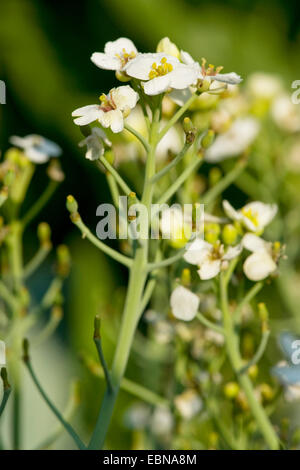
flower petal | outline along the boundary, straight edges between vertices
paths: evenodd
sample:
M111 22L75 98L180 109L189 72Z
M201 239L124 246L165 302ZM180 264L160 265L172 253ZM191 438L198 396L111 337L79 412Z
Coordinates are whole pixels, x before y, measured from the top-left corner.
M237 74L234 72L230 72L232 73L221 74L217 74L211 78L213 78L213 79L224 83L231 84L238 84L242 82L242 78Z
M193 293L189 290L182 286L177 286L174 290L171 295L170 302L173 315L179 320L188 321L192 320L195 317L198 310L200 301L197 295Z
M159 64L162 58L166 58L168 63L174 66L179 65L179 60L174 57L164 53L147 53L143 54L138 54L136 58L128 62L128 63L123 70L130 76L142 80L149 80L149 73L152 68L153 63Z
M72 112L72 117L82 116L91 111L98 110L99 110L100 106L96 104L91 104L93 105L89 105L81 107L77 109Z
M121 86L117 88L112 89L110 92L112 98L117 108L121 110L122 111L129 107L131 110L135 107L137 102L139 98L139 95L128 85L124 85L126 86Z
M251 233L246 233L248 234L245 234L242 240L243 247L252 252L263 251L268 251L268 249L271 244L267 242L261 238L256 235Z
M32 147L25 149L25 153L28 158L31 162L39 164L46 163L49 159L49 155L46 153L38 150L33 147Z
M184 64L178 64L173 71L167 74L170 79L171 87L175 89L184 89L191 85L197 81L198 75L197 68L193 66L189 66Z
M265 251L259 251L252 254L248 257L244 263L243 268L244 272L249 279L253 281L259 281L264 279L270 275L270 274L276 270L277 266L269 254Z
M97 52L93 53L91 57L91 61L98 67L102 69L109 70L118 70L122 68L122 64L121 60L116 57L113 57L103 53L102 53Z
M243 209L247 210L246 211L250 210L257 218L258 224L258 229L264 228L267 225L272 221L276 214L279 207L275 204L266 204L262 202L258 201L254 201L250 203L245 205Z
M114 56L117 54L121 54L125 51L123 51L124 49L127 54L129 54L132 52L137 53L137 50L134 44L130 39L123 37L121 37L114 41L110 41L105 44L105 46L104 51L106 55Z
M207 260L201 264L200 269L197 271L199 275L201 280L207 280L211 279L215 277L219 274L221 267L221 261L220 259L212 260L208 258L207 259Z
M168 73L168 74L154 78L154 79L148 81L148 82L144 83L144 91L146 94L151 96L156 95L162 93L166 91L170 88L171 84L171 73Z
M233 259L237 257L242 251L243 247L242 243L239 244L235 246L230 246L227 250L225 254L222 259L228 261Z
M227 200L223 200L223 209L225 213L227 216L228 217L233 220L241 220L241 214L236 210L234 208Z
M213 246L209 243L201 239L197 238L192 243L188 244L188 247L186 252L183 257L187 263L194 265L200 265L207 257L211 252L213 250Z

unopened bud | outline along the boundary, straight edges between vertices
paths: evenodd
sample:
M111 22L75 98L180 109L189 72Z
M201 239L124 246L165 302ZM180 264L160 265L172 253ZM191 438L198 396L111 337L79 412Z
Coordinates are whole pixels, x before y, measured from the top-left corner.
M209 175L209 182L210 186L213 186L217 184L222 178L222 172L219 167L214 167L210 170Z
M157 53L158 53L162 52L173 56L179 59L180 55L180 52L176 45L172 42L170 40L168 37L163 37L159 42L156 49Z
M202 139L201 142L201 146L205 149L209 148L212 144L214 140L215 134L215 132L211 129L209 129L206 134Z
M217 242L218 241L221 230L221 228L219 224L215 223L207 223L209 224L205 224L204 230L205 236L205 240L210 243L213 244Z
M11 388L9 383L8 380L7 371L6 367L3 367L2 366L0 375L3 383L3 388L5 392Z
M272 388L266 383L262 383L259 388L262 398L265 402L269 402L273 400L274 396L274 392Z
M255 364L253 364L253 365L249 367L247 372L249 377L253 380L255 380L257 378L258 372L258 366Z
M61 306L57 304L53 306L51 310L51 317L58 323L62 320L63 316L63 310Z
M67 196L66 203L67 210L72 214L77 213L78 211L78 204L74 197L72 195L68 195L70 196Z
M58 183L62 182L65 178L65 175L63 171L60 162L57 160L59 159L52 159L47 169L47 173L49 177L49 178Z
M198 84L198 90L203 93L204 92L208 91L210 87L211 83L211 81L209 80L201 80Z
M194 127L192 122L190 118L189 117L185 117L183 121L183 129L185 133L186 137L186 141L188 144L192 144L194 142L197 129Z
M69 274L71 263L71 259L69 250L67 246L65 245L59 245L57 249L57 271L60 276L65 277Z
M38 226L37 230L37 234L41 245L43 246L47 246L47 247L51 246L51 229L48 223L44 222L41 222Z
M181 284L185 287L189 287L191 283L191 272L189 268L185 268L182 270L181 277Z
M228 382L224 387L224 393L227 398L231 399L235 399L237 396L240 390L240 388L237 382Z
M118 80L122 82L127 82L131 80L131 76L130 78L125 72L120 71L116 71L115 75L117 79Z
M265 303L262 302L258 304L258 312L260 319L262 323L267 323L269 318L269 315L268 310L265 304Z
M128 195L128 220L131 221L137 220L136 219L136 212L133 210L131 210L131 207L137 203L136 193L132 192Z
M238 232L234 225L232 224L226 224L223 229L222 232L222 238L224 243L230 245L231 245L235 244L238 236Z

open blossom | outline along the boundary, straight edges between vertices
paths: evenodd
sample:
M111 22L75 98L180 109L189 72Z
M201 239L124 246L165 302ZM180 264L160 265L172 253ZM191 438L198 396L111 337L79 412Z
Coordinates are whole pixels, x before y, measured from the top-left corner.
M127 85L111 89L108 95L102 94L100 97L100 105L95 104L86 106L75 110L72 114L72 116L77 118L73 122L81 127L97 120L104 128L111 128L112 132L117 133L122 131L124 127L124 119L135 106L139 98L138 94L129 86Z
M91 59L93 63L97 66L102 69L118 71L122 71L125 65L131 60L136 57L137 53L137 49L131 40L123 37L114 41L110 41L106 43L104 49L104 53L96 52L92 54Z
M55 143L39 135L32 134L24 137L14 136L13 135L10 139L11 144L23 150L25 155L30 161L34 163L41 164L46 162L52 157L59 157L62 151L60 147Z
M190 321L196 316L199 306L200 301L198 296L192 292L188 289L182 286L177 286L173 291L171 295L170 301L172 313L177 319L185 321Z
M260 128L258 121L250 116L236 119L228 130L224 133L218 135L212 145L207 150L205 154L205 160L211 163L218 162L231 157L235 157L241 154L250 146L257 136Z
M111 146L111 143L103 130L97 127L93 127L91 130L91 134L79 143L79 146L82 147L86 146L87 150L85 156L89 160L93 161L97 159L104 154L105 149L105 145L109 147Z
M239 75L234 72L223 74L219 73L224 67L215 67L210 64L206 69L206 60L202 58L202 63L201 65L193 59L189 53L181 50L181 58L182 62L186 64L194 67L197 72L197 78L201 80L216 81L229 84L234 85L241 83L242 79Z
M0 341L0 367L6 365L6 351L5 342L1 340Z
M225 199L223 202L223 208L226 214L230 219L241 222L247 230L254 232L262 232L267 225L272 221L275 216L277 212L278 208L276 204L269 204L263 203L259 201L254 201L245 205L245 206L238 210L234 209L232 205Z
M243 267L244 272L249 279L253 281L259 281L266 278L277 269L277 264L280 254L280 250L277 244L273 244L264 240L261 238L251 233L247 233L243 238L242 243L245 248L253 253L245 260Z
M144 54L139 54L136 58L132 60L124 67L124 71L130 76L144 81L144 90L147 95L156 95L167 91L170 89L177 89L181 90L186 88L197 81L197 71L195 67L183 64L175 57L171 55L163 53L146 53Z
M214 244L209 243L197 237L189 246L183 258L190 264L199 266L198 274L201 280L206 280L211 279L218 275L222 268L226 266L229 261L239 256L242 250L242 244L230 247L229 247L225 253L224 246L218 243Z

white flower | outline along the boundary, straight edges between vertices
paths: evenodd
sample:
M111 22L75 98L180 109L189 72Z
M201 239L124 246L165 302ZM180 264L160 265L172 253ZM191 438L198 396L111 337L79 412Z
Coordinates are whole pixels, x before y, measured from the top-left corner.
M175 397L174 402L177 409L183 418L188 420L192 418L200 412L202 408L203 404L201 399L195 390L187 390L179 395Z
M231 204L227 200L223 200L223 208L226 214L230 219L241 222L249 231L255 232L259 232L263 231L266 226L272 221L275 216L277 212L278 208L276 204L266 204L259 201L254 201L245 205L245 206L238 210L235 210Z
M93 63L97 66L102 69L110 70L121 71L127 63L131 60L136 57L137 53L137 49L131 40L122 37L114 41L110 41L105 44L104 53L96 52L92 54L91 59Z
M112 132L117 133L122 131L124 127L124 118L128 115L129 111L135 107L139 97L138 95L129 85L111 89L108 95L104 94L100 96L101 105L93 104L75 110L71 115L77 119L74 119L74 123L80 126L83 126L97 120L104 128L111 128Z
M91 134L79 143L79 146L82 147L86 146L87 150L85 156L89 160L93 161L99 159L99 157L103 155L105 149L104 144L111 147L111 143L103 130L97 127L93 127L91 130Z
M147 53L145 54L140 54L125 66L124 71L130 76L145 81L144 86L145 93L149 95L156 95L164 92L170 89L184 89L197 81L197 71L195 67L183 64L174 56L163 53Z
M213 245L197 237L189 246L184 256L185 261L193 265L197 265L199 268L198 273L201 280L206 280L211 279L218 275L222 268L226 266L227 262L239 256L242 250L242 244L233 247L229 247L225 253L223 245L217 244Z
M248 256L244 263L243 268L244 272L249 279L253 281L258 281L262 280L266 278L277 269L277 265L273 258L273 247L272 243L266 241L255 235L251 233L247 233L243 238L242 243L245 248L253 253L249 256Z
M218 73L224 67L217 67L215 70L215 67L211 65L208 66L208 68L205 68L206 60L202 58L202 65L195 61L188 52L181 51L181 58L182 62L186 64L194 67L197 72L197 78L202 80L217 81L233 85L239 84L243 80L240 76L234 72L223 74Z
M275 96L279 94L282 89L282 81L276 76L264 73L258 72L250 75L247 81L247 91L254 97L258 99L265 99L270 100L274 98Z
M156 408L151 418L150 426L151 428L152 433L156 434L157 435L164 435L170 433L174 425L174 420L173 416L171 412L168 408L161 407L157 407L159 408Z
M239 118L234 121L229 130L222 134L218 135L212 145L207 150L205 153L205 160L211 163L218 162L228 158L237 156L244 152L252 143L255 139L259 131L260 127L258 121L251 117L245 117L243 118Z
M0 367L6 365L6 351L5 342L1 340L0 341Z
M9 141L15 146L21 148L26 156L31 162L39 164L47 162L51 157L59 157L62 151L60 147L55 143L39 135L32 134L24 137L12 136Z
M282 94L274 100L271 109L271 114L276 124L280 128L284 131L293 133L300 131L300 113L298 104L293 104L291 98L288 94Z
M175 317L180 320L187 321L191 321L195 317L198 310L200 301L197 295L192 292L186 288L182 286L177 286L173 291L171 295L170 301L172 312Z
M292 402L299 401L300 399L300 383L293 385L289 385L285 387L285 397L286 401L291 403Z

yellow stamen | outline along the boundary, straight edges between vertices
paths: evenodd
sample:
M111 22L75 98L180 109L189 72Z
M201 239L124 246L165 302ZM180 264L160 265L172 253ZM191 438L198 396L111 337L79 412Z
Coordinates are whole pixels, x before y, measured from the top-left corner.
M156 78L156 77L165 75L169 73L173 70L173 68L172 64L167 63L167 60L164 56L161 60L161 63L158 65L154 62L151 67L152 70L150 70L149 75L148 74L150 80Z

